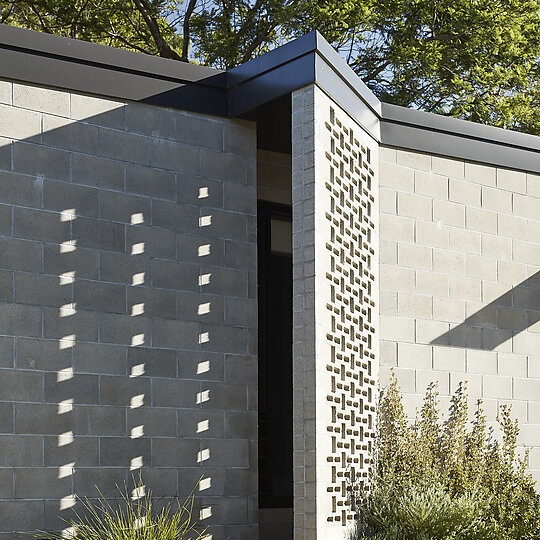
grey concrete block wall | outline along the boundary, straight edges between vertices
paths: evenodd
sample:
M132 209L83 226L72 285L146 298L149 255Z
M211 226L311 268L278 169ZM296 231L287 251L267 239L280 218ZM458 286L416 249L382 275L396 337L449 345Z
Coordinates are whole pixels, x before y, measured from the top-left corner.
M257 467L256 260L255 124L111 100L0 80L0 538L18 538L16 531L62 526L57 516L69 514L75 504L74 495L96 497L96 484L106 496L114 495L116 483L133 488L131 476L141 473L146 487L162 498L188 494L202 475L197 494L197 516L215 539L240 540L257 537Z
M414 416L429 383L438 380L443 407L447 409L450 394L455 391L460 381L468 381L471 415L478 398L482 398L490 422L494 423L501 405L509 403L521 427L520 443L531 448L529 467L536 480L540 480L540 304L540 177L523 172L392 148L381 148L380 196L381 204L380 229L381 255L381 369L382 385L387 379L390 368L394 368L405 396L405 404L409 416Z

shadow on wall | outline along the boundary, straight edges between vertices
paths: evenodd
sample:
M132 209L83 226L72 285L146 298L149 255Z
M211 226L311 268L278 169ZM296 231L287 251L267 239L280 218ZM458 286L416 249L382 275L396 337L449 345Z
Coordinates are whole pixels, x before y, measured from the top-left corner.
M256 381L253 327L256 323L254 292L249 292L248 282L254 283L254 231L249 238L249 210L232 212L223 209L225 181L233 177L244 190L247 162L232 151L223 155L224 121L135 104L125 104L15 84L10 98L18 108L0 104L0 331L2 388L0 392L0 447L0 538L15 538L13 531L63 527L58 514L66 515L76 507L76 496L97 497L96 484L106 498L116 496L115 484L127 485L133 500L144 496L144 489L135 489L132 479L141 473L154 495L165 498L188 495L198 481L196 518L215 526L215 539L224 537L224 524L249 524L247 490L220 509L225 483L225 468L239 469L245 482L249 480L249 427L256 435L256 414L248 413L248 375ZM232 373L243 365L243 374ZM226 374L230 354L230 375Z
M492 350L521 333L540 322L540 271L539 271L469 317L462 323L432 341L431 345L436 345L488 350Z

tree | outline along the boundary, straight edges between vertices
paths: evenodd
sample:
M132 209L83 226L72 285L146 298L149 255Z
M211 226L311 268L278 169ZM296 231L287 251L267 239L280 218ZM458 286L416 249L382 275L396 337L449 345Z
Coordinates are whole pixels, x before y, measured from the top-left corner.
M229 69L316 28L340 51L351 67L382 101L540 135L540 0L214 0L4 0L0 0L0 21L6 23L186 61L190 60L224 69Z

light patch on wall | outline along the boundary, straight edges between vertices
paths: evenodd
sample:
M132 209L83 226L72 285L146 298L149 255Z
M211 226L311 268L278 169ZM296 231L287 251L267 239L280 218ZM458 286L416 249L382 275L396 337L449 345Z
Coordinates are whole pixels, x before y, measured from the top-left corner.
M66 222L71 221L71 220L76 218L76 209L74 208L70 208L62 211L60 217L60 221L62 222Z
M210 341L209 334L208 332L204 332L199 335L199 344L203 344L208 342Z
M131 216L131 224L140 224L144 222L144 217L143 213L133 213Z
M210 450L209 448L205 448L198 452L197 457L197 463L201 463L210 459Z
M209 401L210 397L210 391L208 390L204 390L204 391L197 393L196 403L199 404Z
M72 252L76 250L76 245L77 241L75 240L68 240L63 242L62 242L59 247L59 252L62 253L67 253Z
M141 243L136 243L132 245L131 252L132 255L141 254L143 254L145 250L145 243L143 242L139 242Z
M131 309L131 316L136 316L144 314L145 307L145 303L137 303L139 304L134 304Z
M74 347L76 336L75 334L70 334L72 335L67 335L63 337L59 340L59 350L63 350L65 349Z
M141 394L133 396L132 396L130 400L130 408L133 408L132 409L141 407L145 404L144 403L145 394Z
M58 409L57 413L58 415L63 414L70 412L72 412L73 408L74 400L73 398L69 398L58 403Z
M65 510L74 507L76 503L76 499L73 495L69 495L60 499L59 508L61 510Z
M199 286L209 285L211 278L211 273L207 273L209 274L203 274L199 276Z
M67 367L57 372L57 382L63 382L72 379L74 376L74 372L72 367Z
M210 361L201 361L203 362L199 362L197 366L197 374L201 374L206 373L210 371Z
M133 286L138 285L140 285L144 284L145 278L145 272L140 272L142 273L136 273L132 275L132 284Z
M73 470L75 466L75 462L71 462L59 467L58 474L58 479L60 479L68 477L73 475Z
M200 188L199 189L199 195L198 197L199 199L206 198L209 196L209 192L208 187L202 187Z
M142 345L145 343L145 335L144 333L142 334L133 335L131 345L133 346L137 346Z
M210 226L212 222L212 216L210 215L206 216L203 216L199 218L199 227L203 227Z
M138 425L140 426L136 426L131 429L130 438L133 439L139 438L143 436L144 434L144 425Z
M59 275L59 285L65 285L72 284L74 281L75 276L76 272L74 271L68 271L70 272L65 272Z
M135 530L139 529L145 526L146 522L146 516L142 516L144 517L138 518L133 522L133 526Z
M69 527L62 530L61 533L62 538L70 540L75 538L77 534L77 529L74 527Z
M75 315L77 312L76 307L76 303L69 303L62 305L59 309L59 316L62 317L69 317Z
M212 508L210 507L204 507L206 508L201 508L200 513L200 520L204 520L210 518L212 515Z
M212 484L210 476L206 478L203 478L199 483L199 491L203 491L211 488Z
M207 256L210 255L211 251L211 245L209 244L205 244L198 247L198 256L201 257Z
M130 374L130 377L137 377L142 376L145 372L145 365L146 364L143 363L132 366Z
M143 457L141 456L136 456L131 459L130 464L130 469L131 471L142 468L143 466Z
M198 421L197 428L197 433L201 433L206 431L209 430L209 420L206 419L199 422Z
M61 447L66 446L72 443L73 443L74 439L73 433L72 431L68 431L63 433L58 436L58 447Z
M198 305L198 315L202 315L210 313L211 309L211 303L204 303Z
M137 500L143 498L145 495L145 486L138 486L138 487L132 490L131 500Z

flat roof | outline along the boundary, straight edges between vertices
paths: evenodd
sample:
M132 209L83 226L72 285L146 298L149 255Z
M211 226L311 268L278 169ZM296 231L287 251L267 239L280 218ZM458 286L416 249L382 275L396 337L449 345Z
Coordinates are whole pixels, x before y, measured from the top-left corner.
M0 25L0 62L3 78L87 93L221 116L257 118L257 114L270 104L282 102L285 95L310 84L316 84L337 102L381 144L540 173L540 137L387 104L381 103L334 49L316 31L288 43L227 72L201 66L4 25Z

